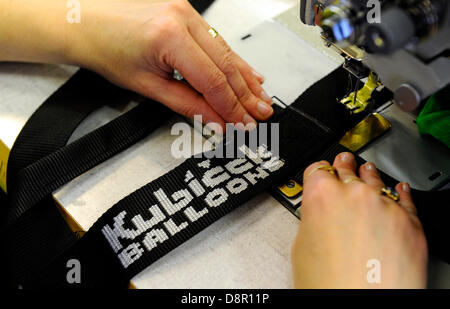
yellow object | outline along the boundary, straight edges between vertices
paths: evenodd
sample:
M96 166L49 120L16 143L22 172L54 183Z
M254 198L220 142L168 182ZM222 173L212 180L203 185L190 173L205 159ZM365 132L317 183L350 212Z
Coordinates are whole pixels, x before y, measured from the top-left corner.
M386 196L393 200L393 201L398 202L400 199L399 194L397 192L390 188L387 187L382 189L381 190L382 195Z
M7 167L9 155L9 149L0 139L0 188L6 193L7 191L6 180Z
M356 114L364 111L370 103L373 91L379 86L378 80L378 76L372 71L369 76L368 80L363 87L357 93L353 92L348 96L340 101L343 104L353 113L351 114Z
M282 194L289 198L293 198L297 196L301 193L303 192L303 187L295 181L294 180L290 180L289 182L284 185L278 187Z
M380 136L390 129L392 125L389 121L379 114L373 113L367 117L361 122L357 125L351 130L341 139L340 144L353 152L356 152L361 149L372 141Z
M343 181L345 183L343 184L348 184L352 182L362 182L362 180L360 178L356 177L352 177L350 178L349 178Z
M209 32L210 35L214 38L215 38L219 35L218 31L213 28L210 28L208 32Z

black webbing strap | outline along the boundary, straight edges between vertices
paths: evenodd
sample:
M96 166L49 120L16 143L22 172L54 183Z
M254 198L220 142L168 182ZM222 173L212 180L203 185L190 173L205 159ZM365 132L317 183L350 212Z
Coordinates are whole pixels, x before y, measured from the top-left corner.
M124 91L112 86L97 75L85 70L79 70L38 109L28 120L15 142L9 156L7 172L7 183L10 192L14 192L17 184L17 176L19 171L40 159L65 146L72 133L83 119L87 117L90 113L105 103L109 103L111 98L122 98ZM44 261L76 239L55 207L52 198L47 198L40 202L38 207L22 218L20 226L25 226L9 233L3 232L1 236L5 239L6 267L8 281L12 281L16 274L22 273L21 269L31 268L40 263L40 257ZM2 231L5 229L7 214L11 210L10 195L2 202L1 214L1 225ZM19 256L8 250L18 243L29 243L29 250L22 249ZM26 187L26 191L32 190ZM42 222L45 218L48 222ZM36 230L32 231L35 226Z
M7 183L9 188L13 188L16 184L19 171L66 145L73 132L84 119L95 110L102 106L111 102L117 102L121 97L126 98L126 92L112 85L97 75L85 70L79 70L60 88L43 104L39 108L29 119L21 131L14 144L9 156L7 174Z
M164 106L155 102L144 102L133 109L102 127L41 159L20 171L17 177L17 184L10 193L10 208L7 225L14 223L19 217L47 195L73 179L132 145L159 127L172 113Z
M251 148L244 145L237 145L236 141L226 144L224 152L231 147L239 153L241 158L220 159L216 158L207 159L211 155L205 154L203 158L192 158L160 178L150 183L122 200L105 213L79 241L62 256L48 265L33 285L44 286L95 287L105 286L126 287L130 279L160 258L225 215L241 205L259 193L264 191L283 179L321 152L337 138L308 119L285 110L278 113L270 122L279 123L280 144L279 157L271 151L271 143L261 143ZM82 278L80 285L71 285L66 279L66 263L73 259L78 260L81 264Z

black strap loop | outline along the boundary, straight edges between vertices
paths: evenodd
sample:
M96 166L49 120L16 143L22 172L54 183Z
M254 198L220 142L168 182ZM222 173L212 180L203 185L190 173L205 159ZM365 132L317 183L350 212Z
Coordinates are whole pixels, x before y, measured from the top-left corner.
M81 69L62 87L49 98L33 115L22 131L13 148L10 161L12 172L8 169L9 192L6 210L7 215L2 217L8 238L7 243L14 275L17 281L30 276L34 269L39 269L48 261L76 240L56 208L50 194L66 183L140 140L157 128L171 116L172 112L161 104L151 101L144 102L111 122L66 146L71 134L82 120L96 108L106 103L121 104L129 101L136 95L116 87L97 75ZM13 173L21 169L16 175Z

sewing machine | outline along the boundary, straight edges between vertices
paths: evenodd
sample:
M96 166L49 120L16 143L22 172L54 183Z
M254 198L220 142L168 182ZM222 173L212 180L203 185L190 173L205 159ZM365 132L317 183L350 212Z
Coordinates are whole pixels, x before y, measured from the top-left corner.
M322 31L321 35L326 45L334 48L345 56L347 69L357 76L363 74L365 68L369 68L377 73L382 83L394 93L394 101L403 111L412 112L420 109L422 101L450 83L450 60L447 55L450 45L450 7L446 0L406 0L384 1L361 1L347 0L343 1L321 0L301 0L300 7L300 20L307 25L317 25L321 27Z

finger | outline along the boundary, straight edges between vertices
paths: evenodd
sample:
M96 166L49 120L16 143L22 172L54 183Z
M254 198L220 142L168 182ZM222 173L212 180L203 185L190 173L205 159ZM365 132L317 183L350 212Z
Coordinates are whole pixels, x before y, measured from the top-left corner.
M192 20L189 29L192 36L203 50L226 76L228 82L239 100L244 107L252 116L258 120L267 120L274 112L269 102L265 102L259 95L263 94L262 88L256 78L252 74L247 76L248 79L254 81L250 84L254 88L252 92L247 82L242 75L236 62L236 57L234 53L225 41L220 35L214 38L210 35L208 31L210 27L203 19L200 18ZM267 101L267 93L265 98Z
M356 182L351 180L357 179L359 180L355 173L356 167L356 163L355 158L353 154L348 152L347 152L339 154L336 158L333 164L333 165L336 169L338 173L339 179L344 182L355 183L353 182Z
M417 215L417 210L415 206L410 192L411 190L409 184L405 183L399 183L395 188L396 190L399 194L400 198L399 205L405 209L412 221L416 226L418 228L422 230L423 230L423 227L421 222Z
M376 167L373 163L366 163L360 167L359 172L360 178L367 184L379 191L380 190L385 187L385 185L382 180L381 181L380 175Z
M252 68L252 73L257 79L261 85L264 84L265 80L265 79L264 75L263 75L255 70L255 69Z
M180 72L183 77L198 91L203 95L206 101L227 123L242 123L245 125L256 125L256 121L249 114L239 101L229 84L225 75L215 64L193 39L187 29L184 34L183 32L174 43L174 50L177 50L176 56L168 57L169 65Z
M241 72L247 80L246 76L250 77L252 76L256 78L260 85L264 84L265 80L265 77L248 64L245 60L241 58L238 54L234 53L237 63L240 68L242 68ZM250 72L250 75L248 75L248 72Z
M263 88L261 85L265 80L263 76L259 73L254 70L247 62L243 60L240 56L233 52L236 64L239 70L246 81L248 86L254 94L258 97L262 99L266 102L272 105L273 101L272 99Z
M337 180L336 175L334 175L328 171L324 169L319 169L322 167L327 167L331 168L331 166L329 162L325 161L321 161L315 163L311 165L306 169L304 173L303 184L305 188L309 187L313 187L318 181L326 179L332 179Z
M217 123L225 130L225 125L224 121L206 102L203 97L186 84L175 80L162 77L152 73L144 72L135 80L139 81L137 88L138 92L157 101L162 103L174 111L187 117L192 119L198 115L202 115L202 122L206 124L211 123Z

